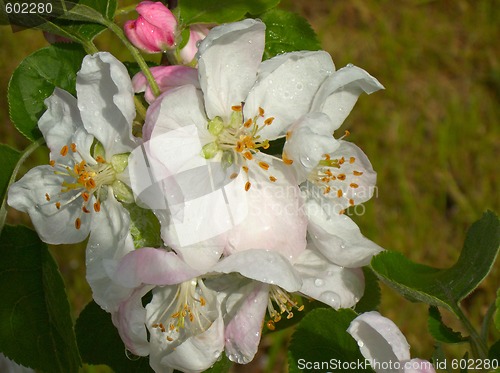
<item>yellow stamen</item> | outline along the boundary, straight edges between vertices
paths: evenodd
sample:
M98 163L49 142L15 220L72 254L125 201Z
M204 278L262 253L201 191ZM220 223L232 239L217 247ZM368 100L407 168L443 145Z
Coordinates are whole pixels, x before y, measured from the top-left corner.
M245 185L245 191L248 191L250 189L251 185L251 184L248 180Z
M269 168L269 164L268 164L265 162L261 161L258 163L261 168L265 170L268 170Z
M266 125L271 125L275 118L274 117L270 117L266 119L265 118L264 123Z
M81 219L79 218L78 217L75 221L75 227L77 230L80 229L81 225Z
M237 112L241 112L242 110L242 106L240 105L235 105L231 107L232 110Z
M61 148L60 153L63 157L67 155L68 153L68 147L69 146L65 145Z

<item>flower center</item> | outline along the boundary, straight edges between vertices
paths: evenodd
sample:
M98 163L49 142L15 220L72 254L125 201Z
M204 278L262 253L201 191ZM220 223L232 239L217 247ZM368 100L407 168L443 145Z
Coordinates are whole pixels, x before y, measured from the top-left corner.
M64 193L76 191L77 193L63 204L59 201L54 202L56 209L59 210L69 205L80 197L82 198L81 213L89 214L90 212L91 195L95 196L95 201L92 207L95 212L99 212L101 208L101 200L104 191L101 190L103 186L111 185L116 179L116 172L112 164L106 162L102 156L96 156L96 164L89 164L84 160L78 161L73 154L78 153L76 144L72 143L68 149L67 145L63 146L60 151L61 156L70 158L67 164L56 163L53 159L49 164L55 169L54 174L64 176L66 180L61 183L61 190L57 197L62 197ZM80 229L81 225L81 215L75 219L74 225L76 229ZM52 201L52 197L46 192L45 197L48 202ZM81 155L79 159L84 159Z
M221 160L224 169L234 164L241 167L246 174L248 174L249 170L247 162L254 160L254 155L262 149L268 149L270 145L268 139L262 139L260 133L265 126L271 125L275 117L269 117L265 118L265 110L259 107L259 114L252 118L245 119L243 115L243 102L242 105L231 106L232 113L229 123L223 121L221 117L216 117L208 122L208 131L215 137L214 141L205 145L202 151L205 158L210 159L222 152ZM261 161L257 161L258 166L266 172L270 166L267 162ZM247 182L245 185L246 192L252 187L247 175ZM274 183L277 179L270 174L269 180ZM259 118L263 118L263 124L258 124ZM238 177L236 172L229 177L234 178Z
M354 190L359 188L359 184L354 179L362 175L364 172L355 170L355 166L356 158L352 156L347 159L343 157L332 159L329 154L324 154L323 158L311 172L308 177L308 180L320 188L323 194L338 199L347 199L348 204L352 207L355 203L354 199L348 197L349 193L349 189Z
M151 327L164 335L167 342L173 342L179 335L183 331L191 335L198 334L208 329L213 321L209 314L210 310L207 304L207 300L203 295L207 290L201 279L195 279L178 285L176 293L171 301L160 315L154 322Z
M270 291L268 303L268 311L270 318L266 325L269 330L275 330L275 323L279 322L282 317L281 315L286 312L287 319L291 319L294 315L292 311L295 309L298 311L302 311L304 309L304 305L299 305L293 298L290 294L279 287L274 285L270 286ZM273 301L279 307L279 312L274 308Z

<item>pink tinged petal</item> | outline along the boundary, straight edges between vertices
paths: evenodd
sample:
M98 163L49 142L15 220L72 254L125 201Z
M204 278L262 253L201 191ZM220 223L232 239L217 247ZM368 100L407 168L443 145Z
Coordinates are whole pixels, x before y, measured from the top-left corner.
M38 122L38 126L43 135L47 145L51 151L50 158L58 162L63 158L60 153L63 146L70 146L74 134L79 128L83 128L83 126L77 104L77 100L72 95L65 91L56 87L52 95L44 101L47 109Z
M300 274L302 278L303 284L300 292L307 296L320 301L336 309L353 307L363 295L364 291L364 278L362 270L358 268L354 269L344 268L331 263L324 257L315 251L314 247L311 244L306 251L299 257L294 267Z
M137 25L138 27L137 20L130 20L125 22L124 27L124 32L126 36L133 45L139 49L147 53L155 53L160 52L155 47L150 45L144 41L138 32Z
M257 70L261 62L264 48L265 26L263 22L250 19L246 19L239 22L231 23L213 28L201 44L199 48L199 70L200 84L203 91L207 116L211 119L219 115L224 121L229 121L232 106L241 104L246 98L256 79Z
M190 34L188 42L180 51L179 53L183 64L190 64L195 58L198 51L198 44L206 37L209 32L209 28L204 25L200 24L190 25Z
M323 51L313 52L296 52L280 55L262 63L259 69L257 82L250 92L245 102L244 113L246 118L252 118L259 113L258 107L262 107L265 111L265 117L273 117L274 121L263 129L260 134L263 138L272 139L285 135L289 126L302 116L310 111L314 96L322 83L335 69L329 54Z
M109 312L113 312L117 310L120 303L129 296L132 290L118 283L113 280L119 261L128 253L134 250L133 241L129 231L130 227L130 217L128 211L114 198L111 188L108 188L108 198L102 203L100 213L95 213L91 227L91 232L86 251L86 267L87 269L86 278L92 289L94 300L105 310Z
M88 235L93 212L86 214L82 213L83 199L75 191L61 192L63 181L74 183L74 179L54 174L54 168L48 165L33 168L9 188L7 204L20 211L28 213L36 230L42 241L52 244L75 243L83 241ZM75 225L76 219L80 219L81 225L78 230ZM61 205L60 210L55 206L58 201ZM48 195L50 201L46 200Z
M432 364L428 361L416 358L414 358L409 361L404 363L404 373L435 373L435 370Z
M245 277L259 281L264 283L276 285L289 292L293 292L299 290L302 284L299 273L293 268L290 262L278 253L267 250L262 250L250 249L244 251L238 252L224 258L215 265L212 269L212 273L239 273Z
M226 353L230 360L240 364L245 364L251 361L256 354L261 337L262 326L269 297L269 285L260 283L251 283L238 290L238 294L242 294L238 302L232 304L231 308L226 311L230 319L225 321L225 345Z
M142 284L160 285L167 285L178 284L195 277L201 273L192 268L181 260L176 254L162 249L142 248L129 253L121 261L118 266L113 280L123 286L130 288L138 287Z
M171 66L157 66L150 68L152 74L162 93L174 88L185 85L192 85L199 89L198 72L196 69L189 67L177 65ZM152 103L156 98L151 90L143 73L141 72L133 77L132 82L135 92L145 92L145 98L148 103Z
M306 180L310 174L320 161L324 159L324 155L332 152L338 148L340 144L328 129L330 125L330 118L325 114L316 112L307 114L302 117L290 127L284 147L283 152L287 158L293 161L291 166L296 172L298 176L298 182L300 183Z
M380 367L389 364L390 361L394 367L395 362L406 361L410 359L410 347L405 337L394 323L390 320L382 316L377 311L371 311L360 315L352 321L347 331L358 343L361 352L364 357L371 361L377 360ZM400 372L397 370L374 369L378 372Z
M219 358L224 348L224 325L222 317L218 317L207 330L199 334L189 338L179 345L169 353L159 359L153 350L150 356L150 364L153 369L158 372L165 372L171 367L178 370L188 372L202 372L210 368Z
M154 45L161 51L174 46L175 42L175 35L177 31L177 21L175 17L169 9L165 5L159 2L142 1L136 8L136 10L147 24L149 28L149 35L147 35L148 41L150 44Z
M281 160L265 155L257 154L254 162L249 163L250 170L247 176L251 182L251 188L246 192L242 189L236 190L247 199L248 212L243 221L228 233L228 244L225 251L226 255L250 249L265 249L280 253L292 263L302 252L306 246L307 219L302 208L303 203L300 191L289 167L283 164ZM270 166L267 171L260 168L256 163L264 162ZM269 180L270 174L278 179L274 183Z
M109 53L101 52L84 58L81 69L77 76L77 82L76 86L78 98L78 104L84 125L88 132L96 137L102 144L106 152L106 157L108 161L112 155L131 151L136 145L131 132L133 120L135 116L134 94L131 81L124 65Z
M146 322L146 311L142 303L142 297L148 293L154 286L146 286L137 289L125 300L120 304L118 310L112 314L113 323L117 328L121 338L127 349L137 356L147 356L150 352L150 345L147 337Z
M313 102L311 111L321 111L327 114L332 120L330 130L331 133L340 127L352 109L360 94L364 92L370 94L384 88L378 81L364 70L352 65L348 65L331 75L323 84L319 90Z
M356 268L368 265L372 257L384 249L379 246L362 235L357 225L347 215L335 213L328 214L315 199L309 199L306 203L306 213L309 219L308 231L310 239L316 248L331 262L343 267Z
M184 262L188 263L193 268L203 273L206 272L218 262L223 252L223 244L216 238L196 245L174 248L174 250Z

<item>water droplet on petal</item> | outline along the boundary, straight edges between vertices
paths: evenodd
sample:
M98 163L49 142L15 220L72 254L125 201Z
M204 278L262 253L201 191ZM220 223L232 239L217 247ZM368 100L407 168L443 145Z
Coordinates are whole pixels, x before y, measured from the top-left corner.
M364 342L360 340L357 342L357 343L359 347L363 347L364 346Z
M329 291L325 292L320 295L320 300L325 303L336 309L340 307L340 299L337 293Z
M354 66L352 63L349 63L345 66L349 68L350 68Z
M314 282L315 286L320 287L324 285L324 280L323 280L319 278L316 278Z

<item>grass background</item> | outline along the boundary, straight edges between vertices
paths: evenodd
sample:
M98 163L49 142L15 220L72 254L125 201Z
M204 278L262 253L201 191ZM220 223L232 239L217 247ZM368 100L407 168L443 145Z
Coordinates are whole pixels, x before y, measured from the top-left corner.
M378 174L378 195L365 205L365 213L354 217L365 235L387 249L401 252L414 261L441 268L451 266L458 257L468 227L487 209L500 210L498 163L500 152L500 64L498 42L500 38L500 8L496 0L437 0L433 1L345 0L283 0L280 7L300 13L310 22L320 38L323 48L331 54L338 69L350 63L363 68L380 80L387 90L368 96L362 96L343 127L351 131L350 139L364 149ZM41 33L31 30L15 33L8 27L1 26L0 34L0 140L21 150L29 143L15 131L9 120L6 97L8 78L23 58L46 43ZM414 357L431 358L434 342L426 330L427 308L422 304L410 303L384 287L380 312L393 320L407 336ZM91 297L84 275L84 246L76 248L51 247L65 280L75 318ZM285 330L263 340L261 352L250 366L236 368L235 371L283 371L286 357L284 353L289 331ZM498 262L484 283L463 302L465 310L478 328L490 304L494 301L500 278ZM29 223L27 217L13 210L9 212L8 223ZM462 356L465 346L453 346L445 350L449 359ZM97 43L102 50L110 50L110 35L104 35ZM33 163L43 162L47 155L39 151L32 159ZM85 367L86 372L104 372L103 368ZM448 314L444 318L456 328L461 329Z

